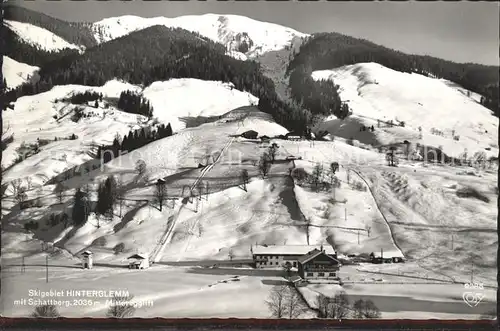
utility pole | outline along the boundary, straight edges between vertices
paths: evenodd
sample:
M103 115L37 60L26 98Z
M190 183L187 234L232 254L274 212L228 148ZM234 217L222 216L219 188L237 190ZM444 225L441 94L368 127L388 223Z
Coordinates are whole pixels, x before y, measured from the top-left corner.
M345 221L347 221L347 210L345 206Z
M454 250L454 233L451 234L452 238L451 249Z
M25 262L24 257L23 255L22 260L21 273L24 273L25 271Z
M358 229L358 246L360 243L360 232Z
M471 265L471 284L473 284L474 270L474 262L472 258Z
M46 283L48 283L48 254L46 257Z

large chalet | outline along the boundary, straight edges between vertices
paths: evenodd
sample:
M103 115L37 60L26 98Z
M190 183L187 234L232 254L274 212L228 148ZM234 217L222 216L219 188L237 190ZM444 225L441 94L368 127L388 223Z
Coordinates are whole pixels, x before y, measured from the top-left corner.
M270 268L283 267L288 262L295 268L297 268L299 259L314 250L324 251L326 255L336 259L337 257L336 253L330 245L324 247L321 245L316 246L312 245L255 245L257 246L252 246L251 251L256 268Z
M338 272L341 265L339 261L333 256L328 254L323 250L314 249L308 253L298 259L298 273L301 278L305 280L314 279L338 279Z

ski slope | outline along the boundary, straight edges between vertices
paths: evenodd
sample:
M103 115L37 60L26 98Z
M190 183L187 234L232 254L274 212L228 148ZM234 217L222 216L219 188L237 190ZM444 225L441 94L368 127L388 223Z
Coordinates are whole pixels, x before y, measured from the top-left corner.
M19 62L6 56L3 56L2 74L4 79L6 80L7 86L8 89L12 89L24 83L32 80L36 80L38 75L37 72L40 68L36 66L32 66L24 63Z
M335 135L338 131L345 138L352 136L374 144L388 144L405 140L435 147L443 146L442 150L448 155L458 157L466 148L470 155L477 151L484 151L490 156L498 156L498 135L499 119L493 116L493 112L478 103L479 96L460 87L446 80L427 77L419 74L398 72L376 63L359 63L354 65L345 66L331 70L314 71L311 76L316 80L333 80L339 87L340 98L348 104L353 113L351 117L341 121L333 117L321 125L321 129L326 129ZM389 129L384 123L382 128L378 128L377 120L386 121L393 120L397 126ZM367 132L359 132L359 128L362 124L376 127L374 134ZM432 134L433 129L441 131L443 135ZM419 138L418 127L422 127L422 139ZM405 127L397 127L400 121L405 121ZM453 136L459 136L459 141L453 139Z
M227 83L186 78L188 79L172 79L167 81L155 82L143 90L143 96L150 101L155 116L162 123L170 123L174 132L184 129L189 121L203 120L200 118L209 118L222 115L233 109L245 106L258 104L258 99L249 93L240 91L234 88L233 84Z
M55 52L60 51L66 48L78 50L83 50L83 46L79 46L68 42L62 38L43 28L31 24L9 20L4 20L4 24L15 33L22 41L46 51L51 52Z
M171 18L164 17L146 18L130 15L107 18L93 24L93 28L96 40L100 43L108 41L123 36L132 32L156 25L163 25L169 27L183 28L189 31L196 32L216 42L219 42L226 46L228 50L246 54L253 57L271 51L285 48L295 36L304 37L308 35L286 27L271 23L258 21L247 17L236 15L227 15L206 14L202 15L190 15ZM242 52L239 47L244 40L248 44L252 43L248 50Z

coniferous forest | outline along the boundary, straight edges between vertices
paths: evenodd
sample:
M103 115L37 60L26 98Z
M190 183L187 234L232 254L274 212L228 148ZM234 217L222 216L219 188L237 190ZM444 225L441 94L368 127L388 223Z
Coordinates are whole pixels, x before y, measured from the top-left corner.
M121 139L116 137L111 145L98 147L97 158L102 159L104 163L105 163L125 152L130 152L157 140L171 136L173 133L170 123L166 125L162 124L159 125L155 131L149 128L143 128L139 130L131 131Z
M137 114L145 116L151 118L153 114L153 109L149 101L141 96L134 93L130 91L125 91L120 94L117 107L121 110L125 112Z
M317 33L307 39L302 45L289 64L287 71L290 76L290 85L292 97L315 113L324 114L333 113L342 119L345 115L338 94L338 90L332 81L315 82L311 77L312 72L318 70L325 70L358 63L375 62L397 71L409 73L413 72L429 76L446 79L456 83L467 89L485 96L481 102L484 106L494 111L496 116L499 116L499 74L498 67L475 64L462 64L428 56L410 55L381 46L365 40L351 37L336 33Z

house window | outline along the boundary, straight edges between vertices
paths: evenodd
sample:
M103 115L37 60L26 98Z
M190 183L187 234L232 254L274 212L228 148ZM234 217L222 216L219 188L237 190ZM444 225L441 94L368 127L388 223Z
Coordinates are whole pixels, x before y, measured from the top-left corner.
M332 272L334 273L329 273L329 277L335 277L336 275L336 273Z
M324 277L325 275L325 273L323 272L321 272L319 273L318 274L319 277Z
M307 273L308 278L309 277L312 277L313 275L313 273Z
M296 267L297 263L295 262L293 262L293 267Z
M267 265L267 262L263 262L264 265Z
M270 265L273 265L273 262L270 262Z

